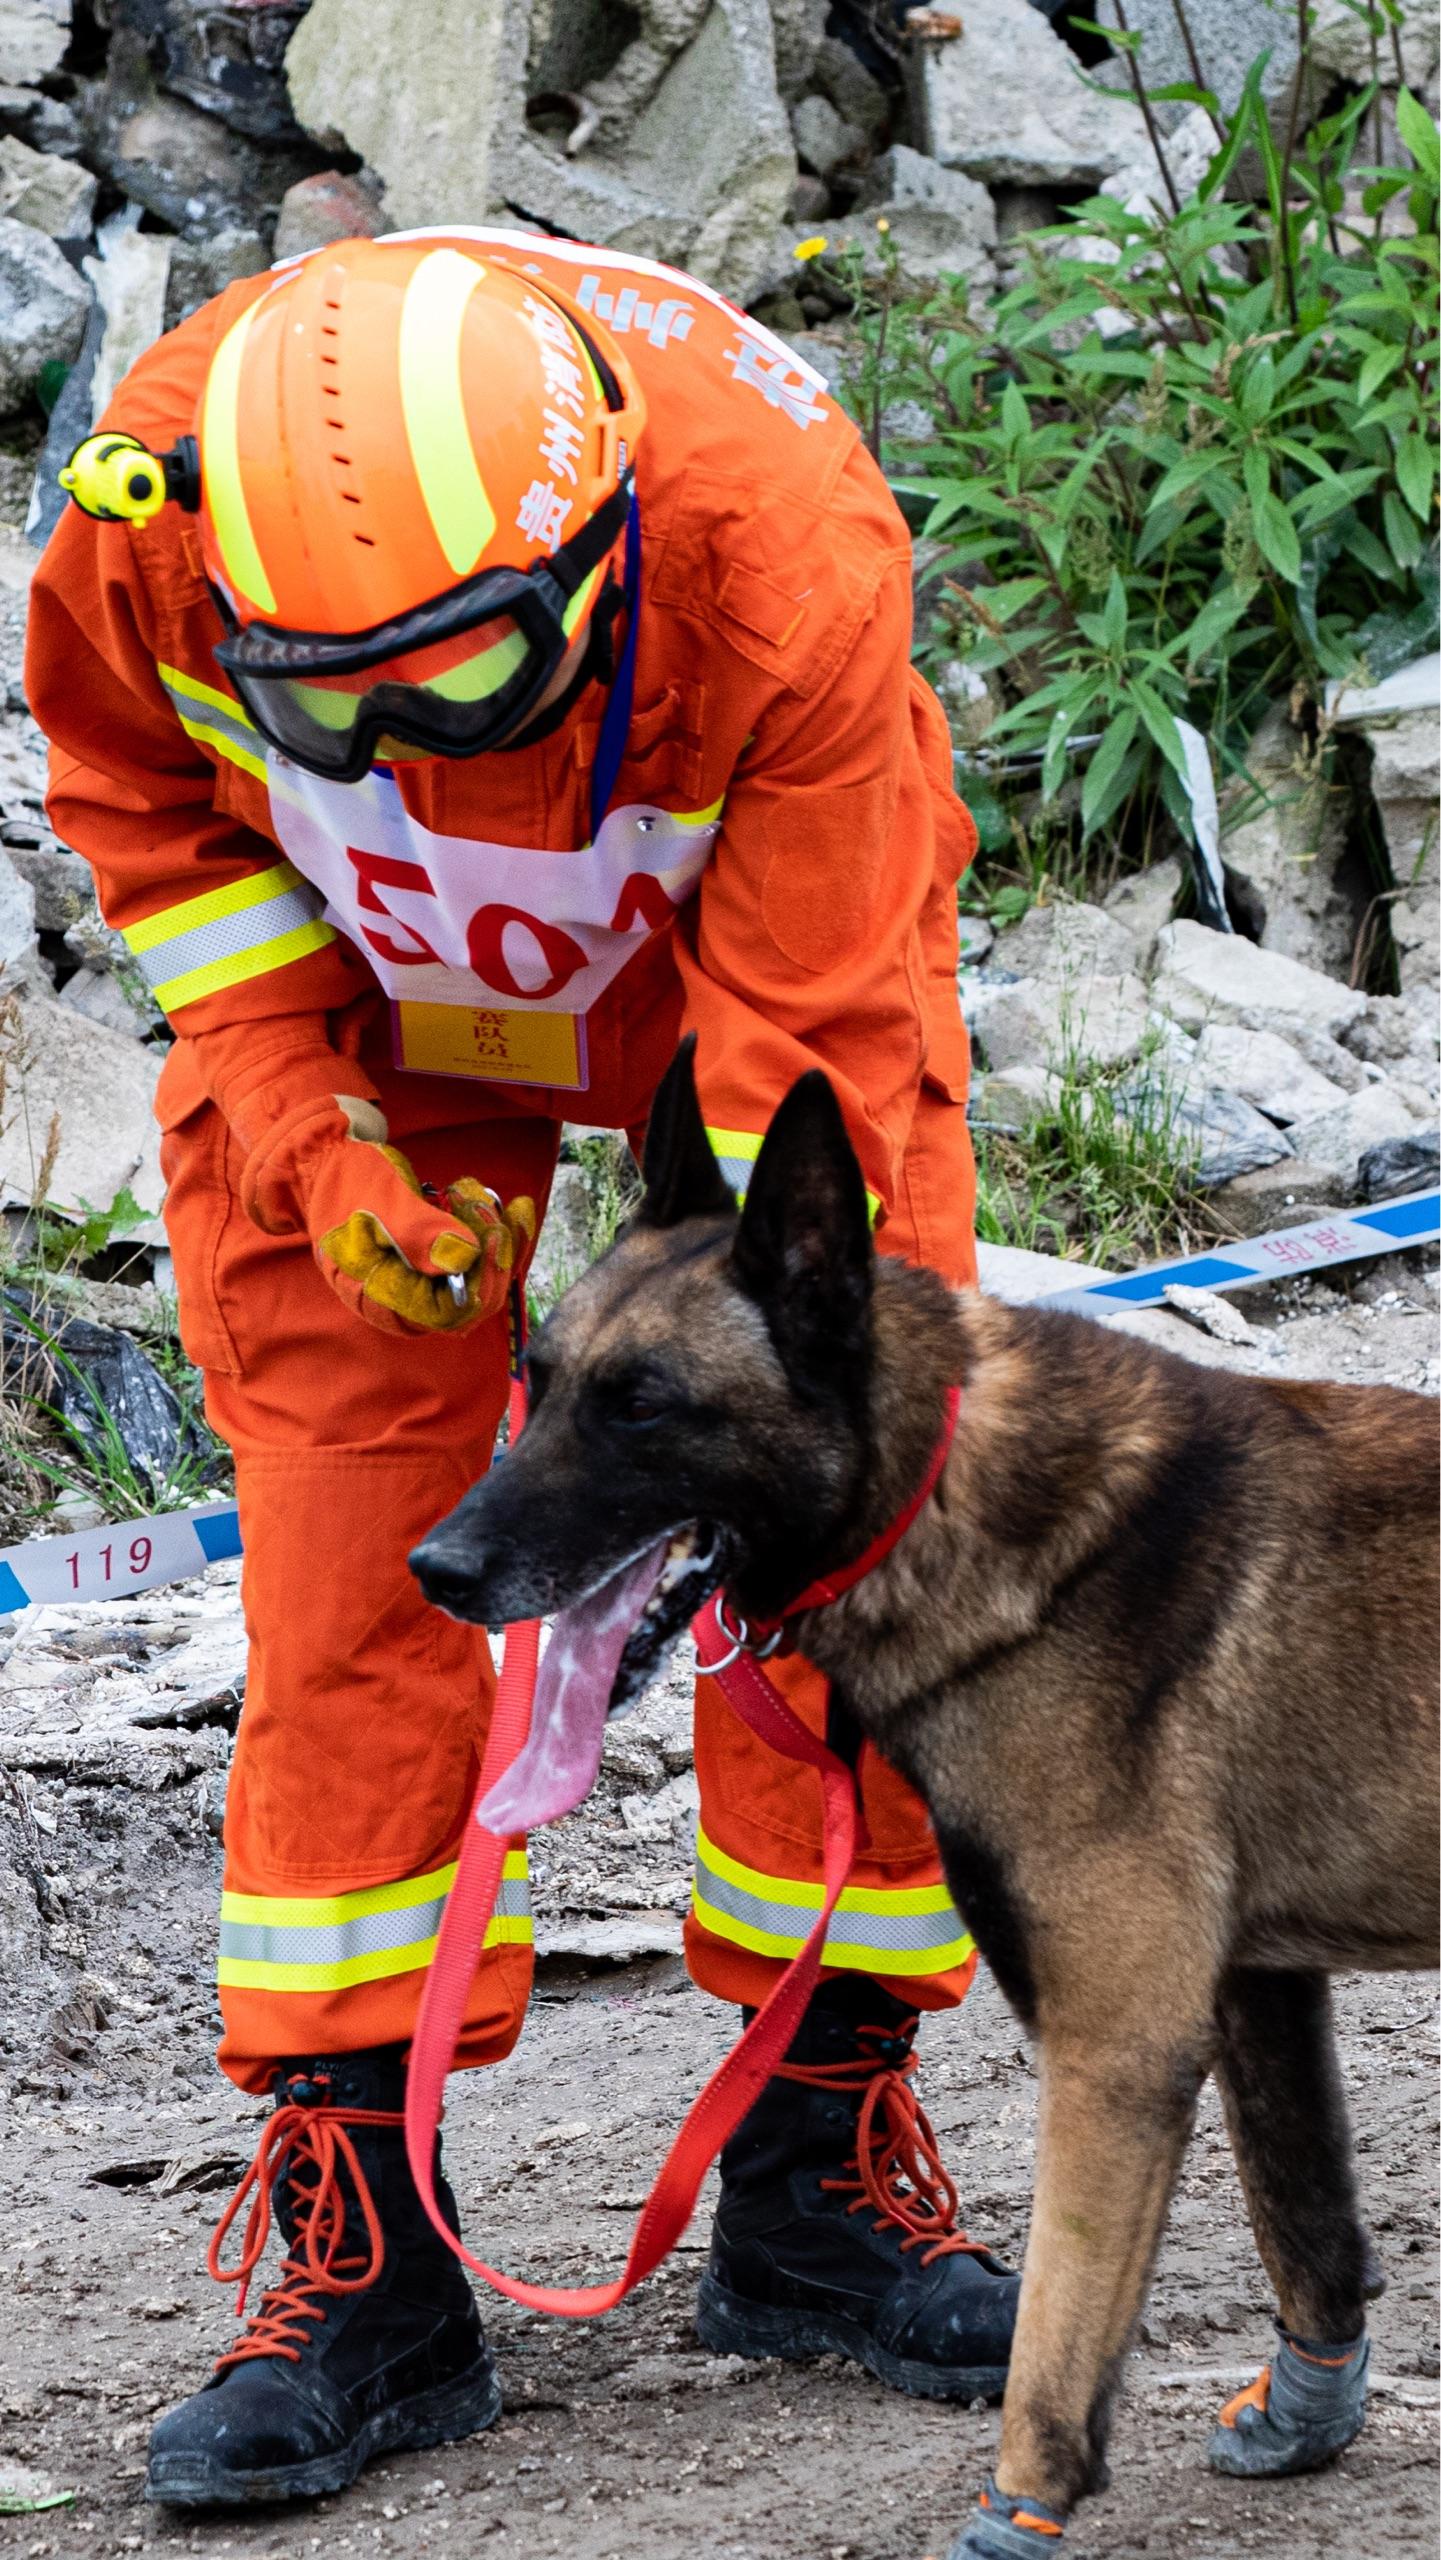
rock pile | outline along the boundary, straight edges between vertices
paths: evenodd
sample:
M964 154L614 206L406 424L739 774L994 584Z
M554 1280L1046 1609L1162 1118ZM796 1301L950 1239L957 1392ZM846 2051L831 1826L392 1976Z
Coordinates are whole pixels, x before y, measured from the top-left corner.
M231 279L345 234L448 221L553 229L681 264L802 340L830 379L842 363L835 282L792 254L816 224L837 245L890 243L911 282L958 274L980 295L1004 280L1022 235L1100 185L1129 204L1163 192L1149 131L1125 86L1099 84L1064 37L1068 11L1023 0L969 0L961 15L840 0L500 0L434 0L421 22L404 0L123 0L75 11L70 0L0 0L0 519L23 517L43 408L55 404L30 531L41 538L59 505L53 469L146 342ZM1330 702L1308 738L1275 706L1221 812L1228 895L1244 940L1170 922L1181 882L1173 864L1122 885L1105 907L1051 910L970 955L966 998L986 1071L980 1116L1009 1125L1049 1095L1066 1045L1121 1074L1140 1110L1162 1080L1196 1137L1207 1182L1254 1181L1279 1162L1303 1166L1308 1198L1340 1197L1366 1158L1435 1124L1436 1066L1425 1013L1438 979L1436 660ZM161 1199L151 1106L165 1032L96 910L88 874L45 824L41 749L18 688L27 547L0 522L0 1035L11 1101L0 1109L0 1206L25 1207L44 1167L53 1204L105 1206L126 1185L148 1219ZM1296 68L1269 0L1230 0L1205 28L1228 97L1234 67L1271 45L1271 96L1286 113ZM1329 78L1368 77L1343 0L1318 0L1319 57ZM976 749L996 709L984 678L941 683L959 749ZM1437 30L1407 0L1394 56L1420 93L1435 89ZM1165 110L1172 167L1187 180L1215 142L1204 110ZM1177 28L1167 0L1133 0L1151 74L1165 72ZM1398 996L1361 996L1389 935Z
M1139 922L1136 896L1105 909L1083 904L1041 907L995 939L981 967L962 971L962 1001L979 1053L972 1114L985 1127L1019 1130L1057 1105L1063 1078L1097 1067L1123 1071L1112 1086L1120 1111L1172 1122L1179 1153L1194 1153L1197 1182L1242 1233L1302 1219L1307 1208L1380 1197L1436 1179L1438 1057L1435 989L1414 984L1395 996L1369 994L1269 946L1183 920ZM1285 1177L1257 1192L1237 1185L1273 1166Z

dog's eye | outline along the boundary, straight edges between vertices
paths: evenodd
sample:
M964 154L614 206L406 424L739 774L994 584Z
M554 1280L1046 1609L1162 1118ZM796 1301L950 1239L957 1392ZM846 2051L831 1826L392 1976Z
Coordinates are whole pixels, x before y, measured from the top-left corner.
M665 1408L653 1394L642 1388L625 1390L617 1399L613 1411L613 1418L626 1427L643 1428L664 1418Z

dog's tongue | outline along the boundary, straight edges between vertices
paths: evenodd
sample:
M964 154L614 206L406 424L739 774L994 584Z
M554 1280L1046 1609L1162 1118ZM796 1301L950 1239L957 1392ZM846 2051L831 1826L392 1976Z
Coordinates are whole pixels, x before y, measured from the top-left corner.
M527 1831L558 1819L583 1801L598 1775L609 1701L624 1646L659 1583L669 1541L664 1537L632 1565L614 1575L594 1593L557 1616L538 1673L530 1735L520 1755L477 1806L477 1819L494 1834Z

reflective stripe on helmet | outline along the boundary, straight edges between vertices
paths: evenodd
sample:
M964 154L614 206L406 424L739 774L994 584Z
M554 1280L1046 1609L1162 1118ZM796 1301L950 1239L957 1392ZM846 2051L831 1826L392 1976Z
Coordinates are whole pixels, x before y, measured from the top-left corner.
M261 1897L226 1891L222 1895L218 1980L222 1987L297 1993L332 1991L421 1970L429 1965L455 1868L454 1862L424 1875L333 1897ZM533 1933L526 1853L520 1849L506 1854L496 1910L486 1934L485 1946L531 1944Z
M976 1949L944 1885L938 1884L905 1888L845 1887L822 1951L827 1966L910 1976L941 1974L968 1962ZM787 1958L799 1952L825 1896L820 1882L764 1874L716 1849L702 1829L697 1836L692 1907L696 1917L712 1935L768 1956Z
M205 391L201 435L204 501L230 584L264 614L276 612L276 599L253 533L242 477L238 420L241 376L246 339L261 304L252 304L230 329L213 358Z
M398 353L400 394L407 437L421 493L442 551L457 577L471 573L495 531L497 520L477 463L462 382L461 343L468 303L487 272L481 263L452 249L439 249L422 259L407 282L401 310Z
M322 920L322 899L287 860L158 912L123 930L123 940L138 961L156 1000L168 1013L223 988L238 985L320 948L336 938L334 928Z

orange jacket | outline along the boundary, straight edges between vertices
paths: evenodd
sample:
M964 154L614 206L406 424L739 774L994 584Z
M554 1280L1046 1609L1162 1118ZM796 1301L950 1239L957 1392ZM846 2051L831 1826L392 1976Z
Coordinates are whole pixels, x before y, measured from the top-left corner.
M181 1035L166 1067L165 1118L210 1092L247 1138L264 1124L264 1087L279 1067L333 1091L335 1018L353 1026L342 1044L378 1061L394 1035L431 1073L415 1077L416 1122L515 1109L620 1126L643 1118L658 1037L696 1029L703 1105L721 1157L739 1184L776 1102L801 1070L821 1062L834 1080L873 1195L891 1202L922 1076L959 1101L967 1065L955 990L954 882L974 848L974 829L952 789L950 743L940 706L910 666L910 554L905 526L854 428L789 350L688 277L638 261L526 235L454 233L558 283L621 335L649 406L637 463L644 563L633 718L607 828L636 858L605 876L605 951L579 1011L565 1001L582 919L599 913L586 791L604 704L593 686L550 738L465 762L430 760L354 786L319 786L268 758L211 652L221 628L201 575L194 524L168 506L145 528L99 524L68 510L36 572L28 665L29 700L53 744L50 810L58 832L93 864L105 917L123 933ZM191 428L212 350L240 309L267 289L264 276L235 285L140 359L106 418L159 447ZM432 863L475 885L470 957L495 1001L459 1027L405 1000L408 970L435 955L425 928ZM343 1089L373 1090L356 1063Z

